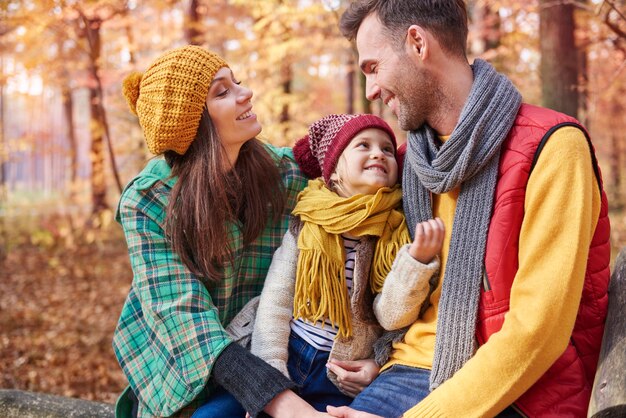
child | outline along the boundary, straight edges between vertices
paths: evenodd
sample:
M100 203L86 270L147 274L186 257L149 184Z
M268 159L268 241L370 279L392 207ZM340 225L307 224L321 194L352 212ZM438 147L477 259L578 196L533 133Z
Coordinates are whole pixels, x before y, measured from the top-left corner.
M374 343L385 329L395 329L407 326L417 319L421 307L429 292L429 281L439 267L438 255L443 241L443 224L439 218L417 225L414 243L408 245L410 240L401 206L402 193L398 184L395 134L382 119L372 115L330 115L314 123L306 136L295 144L294 155L303 172L313 178L299 196L288 231L273 258L259 303L252 339L251 351L300 385L300 396L321 412L328 405L345 405L377 376L379 368L372 359Z

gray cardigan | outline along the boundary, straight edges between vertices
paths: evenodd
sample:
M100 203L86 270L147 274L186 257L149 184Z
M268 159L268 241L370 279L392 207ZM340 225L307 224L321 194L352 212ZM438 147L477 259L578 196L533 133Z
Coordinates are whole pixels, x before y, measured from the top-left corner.
M329 359L346 360L356 360L372 358L374 342L380 337L384 329L393 330L405 327L413 323L419 316L421 307L430 294L430 279L439 270L439 261L437 257L427 265L418 262L408 252L408 245L403 246L399 251L380 293L374 296L369 287L369 276L372 258L377 237L362 237L356 248L352 293L350 303L353 335L349 337L336 337ZM287 366L290 329L290 322L293 316L293 305L296 273L299 251L297 247L297 236L302 227L299 219L293 218L280 246L274 254L260 299L252 336L251 351L284 374L289 377ZM328 377L337 387L336 375L328 369Z

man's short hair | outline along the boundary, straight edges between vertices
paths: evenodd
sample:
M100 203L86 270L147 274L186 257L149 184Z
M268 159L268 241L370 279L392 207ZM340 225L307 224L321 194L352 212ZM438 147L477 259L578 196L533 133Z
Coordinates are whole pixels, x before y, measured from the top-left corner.
M339 25L341 33L349 40L354 40L363 20L371 14L376 13L384 28L385 35L395 42L394 49L403 49L407 29L414 24L418 25L429 31L437 40L443 49L452 54L465 56L468 32L466 7L463 0L357 0L352 2L342 16Z

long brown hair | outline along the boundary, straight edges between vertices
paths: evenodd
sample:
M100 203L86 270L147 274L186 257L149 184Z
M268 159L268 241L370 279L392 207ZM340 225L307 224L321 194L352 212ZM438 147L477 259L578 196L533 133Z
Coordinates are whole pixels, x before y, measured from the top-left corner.
M166 232L174 250L189 269L207 282L223 279L223 269L226 264L233 262L233 250L229 244L229 231L233 223L240 221L245 246L249 244L261 234L268 222L279 222L285 203L284 188L276 163L261 142L255 138L248 141L242 146L234 168L230 169L226 154L206 108L202 115L197 135L184 156L168 150L165 157L172 170L172 176L179 178L172 190L166 216Z

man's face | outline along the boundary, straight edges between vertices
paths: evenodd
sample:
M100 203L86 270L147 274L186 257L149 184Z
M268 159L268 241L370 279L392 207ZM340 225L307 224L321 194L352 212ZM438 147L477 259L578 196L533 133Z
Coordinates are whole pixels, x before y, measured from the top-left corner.
M359 55L359 65L366 78L366 95L369 100L381 99L392 111L398 119L401 130L415 130L427 122L429 115L433 112L435 101L439 95L435 78L424 65L419 66L408 52L395 50L392 42L397 42L384 34L382 25L376 14L371 14L363 20L356 37L356 44Z

